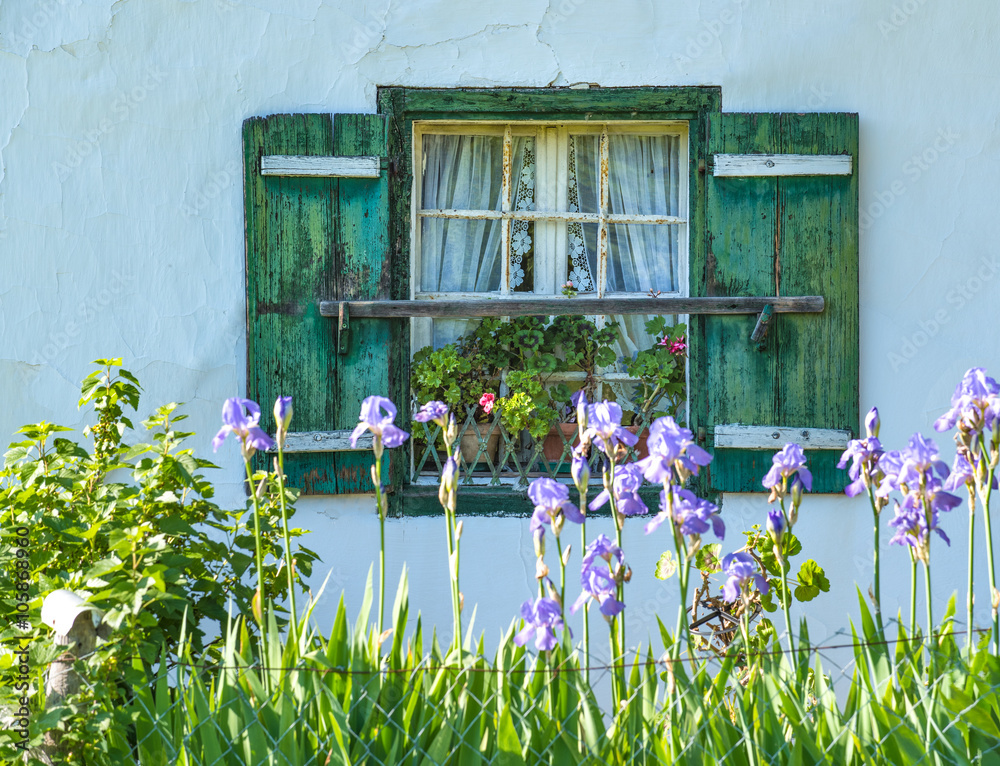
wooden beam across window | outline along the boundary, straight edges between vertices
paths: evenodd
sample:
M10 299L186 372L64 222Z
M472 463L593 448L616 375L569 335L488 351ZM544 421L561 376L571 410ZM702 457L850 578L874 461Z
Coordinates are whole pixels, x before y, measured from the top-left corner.
M465 317L583 315L665 315L674 314L707 315L758 314L770 303L774 313L821 313L824 309L824 298L820 296L770 297L639 297L579 298L572 299L553 297L526 299L402 300L344 301L351 318ZM320 301L320 315L327 317L341 317L341 301Z

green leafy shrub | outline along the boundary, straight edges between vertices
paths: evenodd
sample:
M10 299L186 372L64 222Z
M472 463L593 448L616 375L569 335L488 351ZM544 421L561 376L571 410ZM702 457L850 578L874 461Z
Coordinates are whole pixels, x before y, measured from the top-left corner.
M46 423L24 426L6 454L0 480L0 608L8 615L18 614L13 576L17 547L27 551L31 602L23 623L12 622L0 631L0 641L30 643L33 678L29 696L37 710L44 682L40 669L58 653L50 644L52 632L38 618L44 597L57 589L75 590L103 612L111 637L98 645L96 653L77 662L88 681L80 693L33 723L36 741L47 727L58 726L65 746L84 760L126 749L131 722L124 708L135 685L144 683L150 670L167 662L184 640L185 650L209 660L220 655L220 647L207 636L220 634L232 611L249 615L254 591L247 576L255 541L247 529L248 510L226 511L213 502L214 488L202 473L215 465L196 456L187 443L192 434L177 429L185 418L175 403L162 406L135 431L125 411L139 407L140 385L117 359L107 359L83 381L81 406L92 405L99 419L84 430L94 441L92 451L68 437L71 429ZM277 564L281 554L274 476L257 475L267 498L262 542L272 561L267 566L266 595L273 599L283 593L287 583ZM307 576L316 554L301 548L296 559L297 571ZM10 706L17 696L6 684L0 693L0 706ZM16 530L28 530L28 546L15 545ZM9 653L0 663L11 664Z

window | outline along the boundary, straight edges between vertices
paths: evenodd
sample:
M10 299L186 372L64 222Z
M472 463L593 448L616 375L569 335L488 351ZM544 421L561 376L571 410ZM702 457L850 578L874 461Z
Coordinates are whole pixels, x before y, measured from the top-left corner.
M687 295L688 122L615 122L513 123L425 121L414 123L414 205L412 233L412 297L416 299L550 296L558 294L569 280L581 299L656 293L664 297ZM630 387L623 384L622 363L657 341L645 332L646 315L594 316L598 328L610 323L616 330L618 367L602 374L597 397L613 396L629 407ZM432 345L437 348L460 337L476 320L446 319L414 319L412 325L411 349ZM615 392L603 390L603 381L616 381Z
M362 398L377 393L408 402L411 345L457 330L396 318L339 320L320 312L321 301L428 300L437 294L543 299L559 292L561 280L573 274L589 296L640 293L652 288L690 298L823 296L823 313L776 313L764 343L750 342L756 315L689 314L689 427L716 458L697 489L702 493L756 491L772 454L759 432L783 429L858 432L858 116L853 114L723 114L719 88L429 89L379 88L377 115L281 115L250 119L244 124L249 396L262 402L292 394L303 448L285 460L290 484L315 494L369 492L370 454L344 450L343 434L354 426ZM407 486L408 454L392 454L388 473L395 512L435 511L434 490ZM827 442L817 442L810 456L815 491L839 491L846 482L835 466L839 452ZM670 180L661 199L626 192L639 177L627 157L655 155L664 158L648 166ZM463 508L485 512L525 510L522 495L485 488L463 500ZM290 170L281 177L261 172L264 156L314 156L326 169ZM844 173L788 175L803 155L839 156ZM651 237L664 257L653 264L635 257L641 237ZM595 179L602 149L609 162L606 197ZM477 253L476 259L453 260L452 239ZM614 183L616 150L624 157L617 197ZM520 180L533 165L534 188ZM504 143L509 147L507 182L503 171ZM437 170L428 179L423 158Z

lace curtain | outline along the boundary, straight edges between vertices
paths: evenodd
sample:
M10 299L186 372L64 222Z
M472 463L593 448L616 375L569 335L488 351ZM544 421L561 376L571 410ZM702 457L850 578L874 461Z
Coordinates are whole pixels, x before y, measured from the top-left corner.
M657 215L679 215L680 167L680 139L675 136L647 136L613 135L609 139L609 212L613 214ZM610 224L608 228L608 259L606 292L630 292L647 293L650 289L666 292L678 291L679 281L679 239L677 226L642 224ZM570 139L569 177L571 210L599 211L599 136L577 136ZM598 271L597 224L571 224L569 228L569 260L570 278L581 291L591 291ZM638 315L613 317L620 331L618 356L631 359L637 351L649 347L655 340L645 332L644 326L649 317Z
M425 164L421 202L424 209L501 210L503 142L500 136L425 135L423 139ZM421 290L429 292L491 292L500 290L502 223L498 220L476 220L425 218L421 220ZM530 137L513 137L513 208L520 210L534 210L534 139ZM524 281L524 257L532 248L532 227L526 221L515 221L512 227L511 260L511 285L514 289ZM469 320L436 320L433 324L434 347L444 346L468 330Z
M501 136L424 135L424 165L421 206L426 209L501 210L503 142ZM421 259L420 290L430 292L495 292L501 288L501 221L427 218L421 220ZM612 214L679 215L680 139L676 136L612 135L609 140L609 210ZM679 282L678 226L639 224L611 224L608 228L608 260L605 292L677 291ZM599 212L599 135L570 136L567 166L569 211ZM597 224L567 224L567 261L565 274L582 293L597 291ZM559 285L536 284L530 277L534 247L534 224L526 221L513 221L511 236L510 289L558 295ZM513 137L512 193L514 210L535 210L535 142L533 137ZM614 316L620 332L619 357L628 358L655 341L644 332L645 316ZM468 320L434 320L433 343L438 348L468 330Z

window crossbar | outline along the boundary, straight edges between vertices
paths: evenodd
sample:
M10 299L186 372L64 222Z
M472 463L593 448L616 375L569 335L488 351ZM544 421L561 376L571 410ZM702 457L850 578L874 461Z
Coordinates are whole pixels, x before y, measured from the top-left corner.
M513 211L484 210L436 209L424 209L417 212L422 217L467 220L508 220L577 222L581 223L640 224L678 225L688 223L685 218L665 215L615 214L586 213L582 212L552 212L519 210Z

